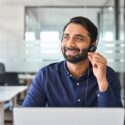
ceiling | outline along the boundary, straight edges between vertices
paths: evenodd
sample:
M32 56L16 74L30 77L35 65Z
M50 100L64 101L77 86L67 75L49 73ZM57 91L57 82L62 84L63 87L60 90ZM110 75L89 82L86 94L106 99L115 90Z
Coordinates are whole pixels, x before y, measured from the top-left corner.
M108 4L112 4L114 0L0 0L0 5L11 5L16 6L14 5L18 6L16 5L27 6L36 6L51 5L49 6L57 5L55 6L59 5L63 5L67 6L65 5L71 5L69 6L74 5L78 5L83 6L81 5L88 6L103 6Z
M100 8L104 6L113 5L113 0L24 0L18 0L18 2L15 0L10 0L13 1L13 4L18 5L20 4L21 5L29 7L32 7L32 11L31 8L29 14L29 15L34 17L36 20L36 22L40 21L42 25L51 27L56 25L57 27L57 22L59 22L58 25L64 25L67 21L70 18L76 16L86 16L90 19L95 23L97 22L97 14L100 10ZM41 8L33 8L34 7L38 7L36 6L41 6ZM6 1L8 0L4 0Z
M37 7L38 10L32 9L33 10L29 13L36 19L36 22L40 21L41 24L44 23L44 25L51 26L57 25L57 21L58 22L61 24L67 22L67 18L69 21L69 17L70 18L77 15L81 15L81 13L91 19L94 23L97 22L97 14L100 10L101 7L108 6L113 6L114 4L114 0L0 0L0 6L12 6L33 7ZM124 5L123 2L125 0L120 0L120 5ZM77 11L73 8L79 8L80 11ZM38 7L42 7L42 9L38 9ZM107 20L106 22L108 22Z

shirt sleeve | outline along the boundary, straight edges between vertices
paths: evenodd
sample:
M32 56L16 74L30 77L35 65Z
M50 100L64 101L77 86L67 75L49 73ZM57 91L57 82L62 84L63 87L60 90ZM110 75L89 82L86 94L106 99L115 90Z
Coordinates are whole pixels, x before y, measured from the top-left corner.
M101 92L97 91L98 105L98 107L121 107L123 106L121 100L121 92L120 94L121 89L120 82L118 78L117 77L116 73L112 70L111 69L110 73L108 73L107 77L109 85L108 88L105 92Z
M36 76L34 80L32 82L31 86L29 88L27 95L24 100L23 104L21 105L24 107L44 107L46 104L46 96L44 90L43 75L43 73L39 71Z

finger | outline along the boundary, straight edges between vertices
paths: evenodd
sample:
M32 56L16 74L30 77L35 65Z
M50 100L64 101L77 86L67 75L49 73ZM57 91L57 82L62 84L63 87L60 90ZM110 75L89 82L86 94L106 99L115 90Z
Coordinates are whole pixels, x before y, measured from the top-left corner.
M92 60L92 56L90 55L88 55L88 58L91 62Z
M92 57L91 61L94 62L92 61L97 62L99 62L103 64L107 64L107 63L106 59L97 57Z
M104 69L106 66L106 64L98 60L99 61L95 60L97 61L93 61L92 64L93 68L97 68Z
M107 63L106 57L105 59L101 54L97 53L92 53L94 54L89 54L90 57L91 55L91 60L95 60L94 59L102 61L102 63L105 62L103 63Z
M102 59L95 57L93 59L93 57L89 55L88 58L90 62L92 65L97 64L97 62L99 62L103 64L104 66L106 63L106 61Z
M88 55L88 58L91 64L92 64L92 55Z
M103 65L106 65L107 63L107 61L101 54L97 53L89 52L88 55L88 57L92 65L97 65L97 61L98 62Z
M105 57L98 53L95 53L91 56L94 57L105 59Z
M90 57L94 58L97 57L95 58L100 58L105 59L101 54L97 53L88 53L88 56L92 56Z

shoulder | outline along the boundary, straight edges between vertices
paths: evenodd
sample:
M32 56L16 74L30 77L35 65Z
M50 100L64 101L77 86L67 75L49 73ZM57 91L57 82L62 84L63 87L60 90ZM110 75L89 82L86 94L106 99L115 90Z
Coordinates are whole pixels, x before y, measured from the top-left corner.
M52 63L41 68L40 69L37 73L35 78L34 81L34 82L39 83L44 83L44 85L46 81L47 83L48 79L52 79L51 80L55 77L53 76L56 76L60 70L61 69L65 69L63 68L65 61L60 61L62 62L58 62Z
M107 66L107 76L108 80L113 82L116 83L114 82L119 82L119 79L117 74L115 70L109 66Z
M111 73L116 74L115 70L109 66L107 66L107 73L109 74L113 74Z
M107 77L114 78L112 77L117 77L117 74L115 70L109 66L107 66Z
M52 63L41 68L40 68L39 72L41 73L42 72L43 73L48 72L52 73L51 72L61 71L59 70L63 69L65 61L60 61L62 62L58 62Z

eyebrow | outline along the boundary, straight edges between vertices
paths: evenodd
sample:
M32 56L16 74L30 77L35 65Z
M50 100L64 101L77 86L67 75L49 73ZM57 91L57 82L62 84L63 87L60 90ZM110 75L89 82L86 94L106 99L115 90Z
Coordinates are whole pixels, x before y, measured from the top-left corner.
M74 35L80 37L85 38L83 35L79 34L76 34ZM71 34L66 33L62 35L65 36L66 34L66 36Z
M68 35L70 34L66 33L64 34L63 35L63 36Z
M80 34L79 34L74 35L80 37L84 38L86 37Z

